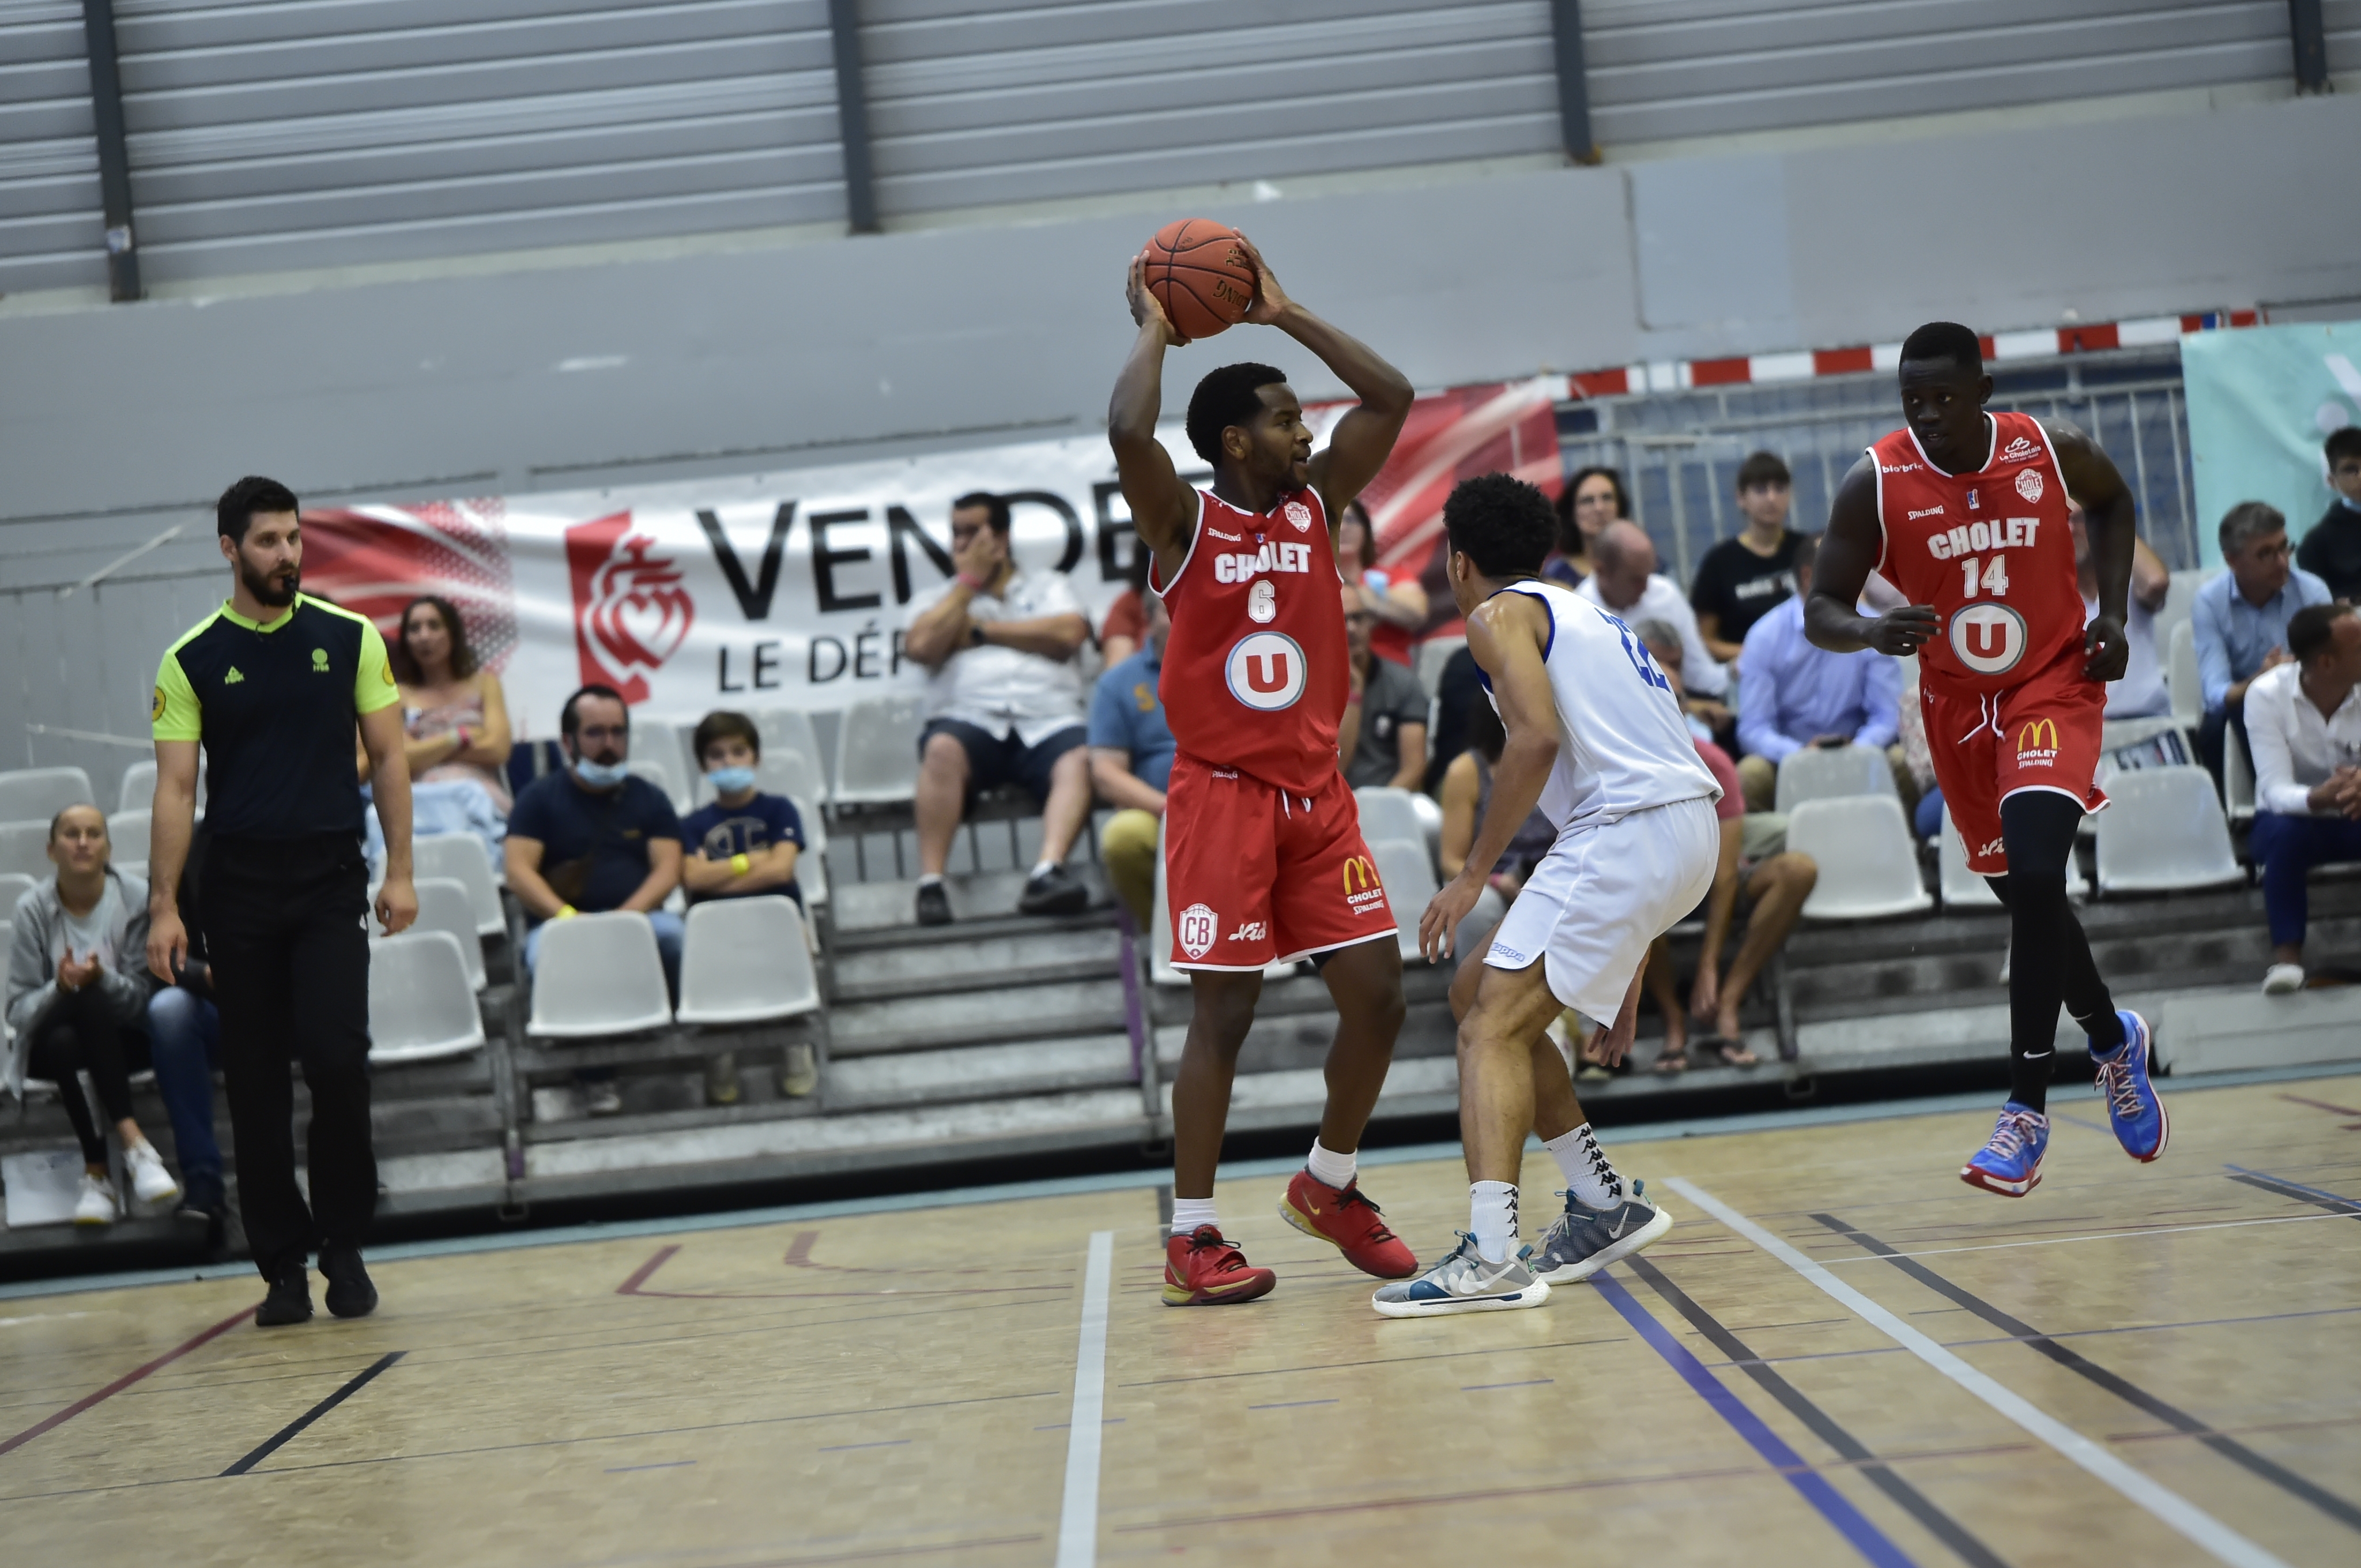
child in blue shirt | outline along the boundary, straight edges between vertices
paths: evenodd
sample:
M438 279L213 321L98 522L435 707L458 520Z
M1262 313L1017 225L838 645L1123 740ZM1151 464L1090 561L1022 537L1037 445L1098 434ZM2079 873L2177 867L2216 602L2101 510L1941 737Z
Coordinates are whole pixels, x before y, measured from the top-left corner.
M758 792L755 783L761 743L755 725L743 714L719 710L706 716L694 730L693 744L698 765L714 786L717 799L681 819L681 835L686 850L682 878L687 901L782 893L803 905L794 869L806 839L796 806L787 797Z

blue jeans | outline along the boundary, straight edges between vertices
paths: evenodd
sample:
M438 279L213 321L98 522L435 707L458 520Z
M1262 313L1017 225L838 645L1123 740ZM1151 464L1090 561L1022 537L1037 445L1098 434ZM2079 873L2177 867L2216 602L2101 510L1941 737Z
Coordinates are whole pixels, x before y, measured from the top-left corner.
M1916 837L1922 840L1933 840L1940 830L1945 803L1939 787L1930 787L1921 797L1915 810L1913 825Z
M2254 818L2249 845L2253 857L2262 863L2265 897L2271 938L2275 946L2301 946L2305 938L2308 918L2307 873L2317 865L2361 861L2361 822L2344 817L2290 815L2258 811Z
M184 1184L191 1186L192 1197L219 1197L222 1179L222 1159L214 1131L212 1071L218 1053L220 1018L215 1004L180 986L170 986L154 992L148 1003L148 1030L153 1070L174 1132L175 1149Z

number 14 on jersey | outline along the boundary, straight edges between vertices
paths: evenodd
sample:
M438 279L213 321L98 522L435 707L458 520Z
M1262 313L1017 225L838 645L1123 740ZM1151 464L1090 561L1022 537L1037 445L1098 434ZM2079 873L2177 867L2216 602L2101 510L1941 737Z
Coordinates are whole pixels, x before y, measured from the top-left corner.
M1978 557L1970 556L1960 563L1963 575L1963 597L1971 599L1979 597L1980 587L1984 597L1996 598L2005 597L2009 587L2004 555L1995 555L1986 565Z

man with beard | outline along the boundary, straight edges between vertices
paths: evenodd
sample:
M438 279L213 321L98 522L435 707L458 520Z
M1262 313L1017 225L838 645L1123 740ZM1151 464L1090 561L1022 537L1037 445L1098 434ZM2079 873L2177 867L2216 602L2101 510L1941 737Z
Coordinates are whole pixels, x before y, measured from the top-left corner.
M207 861L198 905L220 1019L220 1056L233 1124L240 1207L255 1262L269 1287L255 1320L262 1327L299 1322L313 1316L306 1260L316 1244L330 1310L341 1318L365 1316L378 1302L358 1248L377 1201L369 1105L368 871L361 849L364 810L352 757L356 724L368 758L388 863L374 911L389 935L414 921L410 791L399 693L379 632L367 619L302 595L299 500L284 485L251 476L229 487L216 505L220 552L233 568L232 597L165 652L157 679L151 716L159 766L151 829L148 967L168 984L179 979L189 947L176 901L191 840L200 746L208 759ZM295 1179L290 1061L300 1063L311 1098L308 1207Z

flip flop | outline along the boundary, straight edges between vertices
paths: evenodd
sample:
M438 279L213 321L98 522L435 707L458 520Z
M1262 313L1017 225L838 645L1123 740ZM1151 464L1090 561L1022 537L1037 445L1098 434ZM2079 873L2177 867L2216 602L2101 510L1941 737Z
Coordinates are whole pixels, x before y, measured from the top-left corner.
M1749 1050L1741 1040L1716 1035L1701 1038L1694 1044L1693 1048L1713 1051L1720 1059L1720 1064L1742 1069L1760 1065L1760 1058Z
M1650 1071L1654 1074L1671 1076L1686 1071L1691 1065L1687 1052L1685 1048L1682 1052L1661 1052L1651 1067Z

